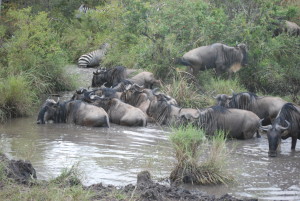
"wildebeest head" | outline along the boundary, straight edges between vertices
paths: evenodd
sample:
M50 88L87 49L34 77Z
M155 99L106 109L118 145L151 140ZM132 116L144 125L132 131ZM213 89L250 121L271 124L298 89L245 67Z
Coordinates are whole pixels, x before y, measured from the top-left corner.
M57 122L57 114L56 116L58 109L59 105L59 101L57 102L56 102L52 99L47 99L46 101L41 108L38 115L37 124L42 124L54 122Z
M92 86L93 87L101 86L107 82L106 76L107 72L107 69L105 68L99 68L101 69L97 69L94 73L93 71Z
M171 110L171 105L167 103L167 100L166 100L164 95L163 94L160 94L156 95L150 103L150 104L146 112L150 117L154 118L157 122L161 124L165 124L169 117Z
M229 107L229 103L231 100L233 96L229 96L225 94L218 94L218 95L214 97L216 99L217 103L217 105L225 107Z
M260 127L262 130L267 131L267 135L269 144L269 153L268 153L270 157L276 157L277 155L277 151L280 145L281 141L282 134L290 127L290 124L286 119L285 122L288 125L285 127L279 124L279 121L274 122L273 125L263 126ZM262 122L262 121L263 120L259 121Z
M244 66L248 64L248 52L246 44L242 43L240 44L239 44L235 47L242 52L243 56L242 63L241 62L242 66Z

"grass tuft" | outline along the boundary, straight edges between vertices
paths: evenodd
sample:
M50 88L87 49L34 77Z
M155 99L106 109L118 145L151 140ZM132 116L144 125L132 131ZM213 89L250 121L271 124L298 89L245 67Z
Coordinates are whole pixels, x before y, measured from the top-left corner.
M227 163L227 159L228 151L226 145L226 139L222 131L217 132L211 139L206 139L204 131L195 127L191 125L187 125L186 127L173 128L173 133L170 137L170 140L176 153L177 165L171 173L170 178L172 182L179 183L187 183L207 185L208 184L225 184L229 183L233 181L233 177L227 172L225 167ZM200 158L206 158L205 160L200 162ZM209 155L205 155L206 152Z

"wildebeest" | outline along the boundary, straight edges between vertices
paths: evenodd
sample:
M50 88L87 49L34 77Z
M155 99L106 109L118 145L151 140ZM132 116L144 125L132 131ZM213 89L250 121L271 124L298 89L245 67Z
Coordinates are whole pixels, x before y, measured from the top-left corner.
M109 46L109 44L107 43L103 43L98 50L95 50L91 52L81 55L79 59L78 60L78 67L84 67L82 68L91 67L99 66L102 59L106 53Z
M220 106L213 106L213 107L202 109L200 110L199 115L195 120L197 126L204 129L208 135L212 135L218 130L223 130L227 133L227 137L239 139L251 139L256 132L258 138L259 136L258 130L260 126L260 119L257 115L250 111L238 109L231 108L227 108Z
M129 85L123 92L120 98L122 101L135 107L140 108L146 115L146 110L147 110L150 104L150 101L146 93L145 93L141 90L137 90L135 86L136 86L135 84L133 85Z
M260 137L258 131L260 124L260 120L258 116L252 112L244 110L236 109L230 109L220 106L215 106L199 110L191 108L181 108L168 104L159 94L156 99L152 101L147 111L147 114L157 120L158 123L163 124L170 124L175 123L178 125L189 123L191 123L205 130L208 135L212 135L218 130L224 130L228 135L226 136L239 139L248 139L252 138L256 131L258 137Z
M158 94L154 96L154 97L151 101L149 106L146 112L151 117L158 123L162 125L172 125L176 124L179 125L187 122L186 121L186 120L190 120L192 118L196 118L198 115L198 111L197 109L189 108L181 108L176 106L169 103L164 94Z
M154 74L150 72L141 72L129 79L128 80L138 85L143 86L143 87L152 89L154 85L156 85L160 86L161 84L160 80L155 79Z
M286 139L292 136L292 140L291 149L295 150L297 139L300 139L300 107L295 105L291 103L287 103L285 104L284 104L277 116L272 125L265 126L261 126L261 129L267 131L267 135L269 144L269 156L273 157L277 156L277 150L281 142L281 139Z
M110 127L108 114L102 108L83 102L79 100L71 101L67 101L60 103L58 100L57 102L52 99L47 99L41 108L38 115L37 122L38 124L53 123L72 123L83 126L104 127Z
M111 87L116 85L121 82L121 81L126 79L126 67L122 66L115 66L115 67L107 69L105 68L97 69L96 72L93 72L92 85L92 87L99 87L103 85L104 85L107 87Z
M273 37L277 36L283 32L284 32L292 36L299 36L300 34L300 26L295 23L290 21L284 20L279 23L275 24L278 27L274 30L273 35Z
M77 90L75 92L71 98L71 100L81 100L90 103L94 101L93 96L100 96L111 98L118 98L120 99L122 93L121 92L117 92L116 90L112 88L108 88L104 86L99 87L101 88L94 88L93 90L89 90L84 88Z
M110 121L113 123L126 126L146 126L147 124L147 118L146 116L140 109L125 103L120 100L116 98L108 98L94 97L95 101L91 104L104 108L106 112L107 111Z
M269 124L271 123L273 119L275 119L282 106L288 102L278 97L266 96L257 96L256 94L248 92L242 92L240 93L233 93L232 97L225 94L220 94L215 97L216 100L218 105L230 108L234 108L246 110L254 112L259 118L264 119L263 121L263 125Z
M200 70L202 71L208 69L215 69L218 75L225 72L229 72L231 74L240 70L241 66L245 66L247 63L247 48L245 44L239 44L235 47L228 46L224 44L219 43L215 43L207 46L202 46L191 50L183 55L183 56L180 60L181 64L189 66L189 70L192 75L197 75Z

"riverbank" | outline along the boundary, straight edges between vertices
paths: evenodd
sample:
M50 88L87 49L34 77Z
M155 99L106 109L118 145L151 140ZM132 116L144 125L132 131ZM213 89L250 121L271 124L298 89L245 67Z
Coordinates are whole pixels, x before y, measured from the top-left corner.
M212 195L207 195L198 191L191 191L175 186L162 185L153 181L150 172L146 171L140 172L137 176L137 180L136 185L129 184L125 186L119 187L112 185L108 185L106 186L101 183L95 184L88 186L84 186L76 176L76 171L72 169L65 171L59 176L49 181L45 181L37 180L35 169L29 161L17 160L9 160L5 155L1 154L0 157L1 170L0 195L0 200L82 200L100 200L115 201L119 200L130 201L148 201L153 200L166 201L175 201L179 200L186 201L202 200L211 201L237 201L241 200L226 194L218 198ZM258 199L250 199L254 201Z

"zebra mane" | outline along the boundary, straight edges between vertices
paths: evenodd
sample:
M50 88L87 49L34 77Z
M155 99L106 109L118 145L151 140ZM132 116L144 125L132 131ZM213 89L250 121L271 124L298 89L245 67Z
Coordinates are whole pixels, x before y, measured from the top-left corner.
M256 106L256 102L259 97L255 94L250 92L241 92L243 93L233 94L232 100L229 103L229 107L232 108L234 108L246 110L253 111L253 110Z

